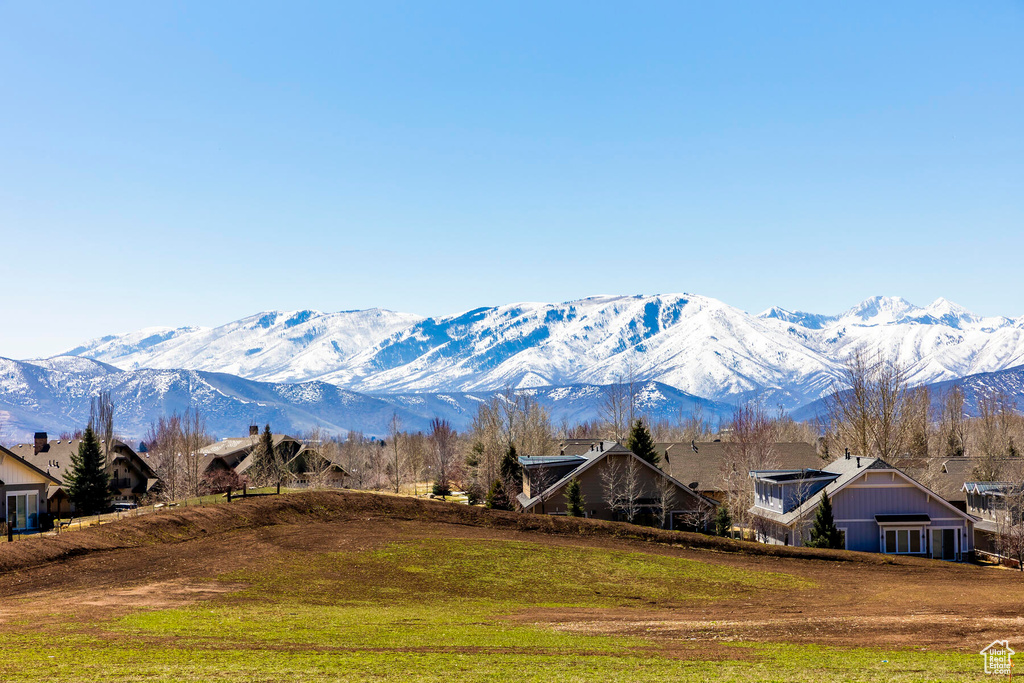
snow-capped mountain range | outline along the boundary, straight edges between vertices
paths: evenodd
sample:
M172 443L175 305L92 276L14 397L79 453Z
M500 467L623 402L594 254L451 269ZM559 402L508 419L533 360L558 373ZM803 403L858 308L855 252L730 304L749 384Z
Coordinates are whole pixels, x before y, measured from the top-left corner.
M942 298L922 308L897 297L873 297L839 315L823 315L773 308L755 315L704 296L678 294L653 296L600 296L558 304L519 303L430 318L376 309L325 314L314 311L265 312L215 328L155 328L90 341L64 354L97 360L122 369L181 369L234 374L246 379L277 383L320 382L367 394L495 391L511 385L515 388L615 383L629 377L655 381L702 398L731 403L756 395L791 409L819 398L829 391L849 356L857 349L897 359L909 368L912 383L933 383L1024 364L1024 318L981 317Z
M57 433L79 427L87 420L89 399L103 389L114 394L119 430L138 438L156 417L194 405L204 409L211 430L223 436L245 432L246 425L269 423L282 430L300 432L316 425L340 434L351 429L382 436L392 412L398 413L407 429L423 429L434 415L451 420L458 430L467 428L480 403L508 387L532 392L550 411L554 423L597 419L607 385L633 378L641 388L643 410L652 417L673 419L698 407L712 423L729 415L734 404L754 396L810 416L816 401L829 392L854 350L896 358L909 368L912 383L927 384L964 379L981 387L995 381L1018 388L1024 364L1024 318L981 317L943 299L921 308L899 298L874 297L836 316L772 308L754 316L711 298L684 294L657 296L601 296L559 304L521 303L432 318L375 309L324 314L315 311L265 312L218 327L154 328L93 340L54 358L19 361L0 358L0 433L0 442L25 437L35 429Z
M46 360L28 362L0 358L0 444L27 442L36 430L55 435L81 427L88 421L91 398L103 390L111 393L115 410L115 424L119 434L136 439L144 438L150 424L160 417L191 408L201 409L211 433L226 437L247 433L247 425L272 424L276 430L298 435L316 426L340 435L356 429L372 436L386 436L391 416L397 414L404 430L425 431L433 417L447 418L458 431L469 427L481 402L493 399L493 392L395 394L384 396L369 396L317 381L294 383L258 382L223 373L175 369L121 370L100 362L69 355ZM636 386L639 407L653 419L675 419L680 412L689 416L698 406L704 418L713 425L730 414L733 407L689 395L662 384L647 382ZM558 420L564 419L572 424L597 418L606 395L606 387L582 385L526 390Z

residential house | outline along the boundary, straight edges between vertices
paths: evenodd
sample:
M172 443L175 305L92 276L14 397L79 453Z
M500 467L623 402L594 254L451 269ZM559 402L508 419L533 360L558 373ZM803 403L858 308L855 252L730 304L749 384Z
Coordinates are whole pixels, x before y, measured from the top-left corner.
M219 469L231 469L241 476L253 465L253 456L262 439L258 426L250 426L250 434L246 437L226 438L209 445L200 450L202 471L208 475ZM302 442L295 438L284 434L272 434L274 449L284 462L290 462L303 448Z
M525 512L558 515L567 515L566 486L574 479L579 481L584 500L584 516L591 518L610 520L623 520L626 514L622 508L622 491L628 490L637 523L659 524L663 507L667 513L666 527L677 529L704 529L712 518L716 505L714 501L698 494L657 467L645 461L624 447L614 442L596 440L581 455L535 456L520 456L519 461L523 468L523 489L517 500Z
M721 502L726 502L730 485L735 486L736 482L746 478L748 473L732 471L738 465L730 450L736 447L734 443L720 441L708 442L658 442L655 447L661 459L659 466L677 480L703 495ZM779 469L796 469L821 467L822 461L813 445L801 442L778 442L771 445L771 467Z
M46 512L48 487L59 485L59 480L7 449L0 446L0 520L10 527L18 531L39 529L41 525L40 515Z
M805 545L823 492L830 498L836 525L843 534L845 547L850 550L913 555L949 560L967 560L973 550L975 518L959 509L903 472L880 459L847 455L819 469L753 471L749 474L755 482L755 504L750 509L758 536L768 544Z
M341 464L321 456L322 451L315 447L304 445L285 465L289 473L289 485L303 487L313 485L335 488L343 488L349 473Z
M73 467L72 458L78 454L81 439L65 439L49 440L46 432L36 432L33 444L19 444L10 449L17 455L41 470L53 476L58 481L49 487L47 498L47 508L50 513L59 516L74 511L68 495L66 479ZM108 451L102 439L100 445L101 451L107 451L106 473L110 476L112 497L115 502L137 502L158 484L158 477L147 458L138 454L127 444L119 440L113 440Z
M1001 534L1005 533L1013 526L1021 525L1024 502L1024 484L1017 482L991 482L969 481L964 483L962 490L966 500L967 512L980 518L975 525L975 550L981 554L1003 559L1015 559L1006 556L1000 538Z

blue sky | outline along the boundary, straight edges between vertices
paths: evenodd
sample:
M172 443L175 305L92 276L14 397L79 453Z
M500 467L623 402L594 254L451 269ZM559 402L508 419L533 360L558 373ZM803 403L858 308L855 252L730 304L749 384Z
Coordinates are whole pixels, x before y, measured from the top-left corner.
M900 295L922 305L941 295L983 314L1023 315L1024 185L1024 2L926 2L892 3L456 3L0 2L0 245L3 261L0 357L54 354L90 337L154 325L219 324L263 309L386 307L432 315L521 300L561 301L600 293L698 292L754 312L772 306L836 313L873 294Z

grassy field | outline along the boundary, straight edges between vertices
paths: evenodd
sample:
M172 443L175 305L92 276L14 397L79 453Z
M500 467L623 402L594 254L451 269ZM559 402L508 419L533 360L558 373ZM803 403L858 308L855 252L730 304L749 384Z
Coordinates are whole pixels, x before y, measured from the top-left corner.
M879 681L984 680L978 654L917 648L850 647L736 637L726 628L717 631L716 610L738 605L769 605L793 595L815 595L833 590L827 583L795 572L736 566L651 551L501 538L459 538L457 529L436 534L380 532L381 539L370 543L365 527L358 532L372 548L339 550L280 547L208 573L180 569L210 594L175 606L129 605L107 614L64 607L59 587L48 596L53 606L37 609L38 592L12 598L27 611L0 612L0 679L7 681L323 681L346 680L403 681L541 681ZM656 625L683 615L705 620L700 632L665 632ZM324 524L321 533L345 533L345 525ZM258 532L243 543L270 543ZM79 584L70 594L93 595ZM282 534L278 545L299 545ZM118 570L105 559L107 577ZM605 628L609 620L625 628Z

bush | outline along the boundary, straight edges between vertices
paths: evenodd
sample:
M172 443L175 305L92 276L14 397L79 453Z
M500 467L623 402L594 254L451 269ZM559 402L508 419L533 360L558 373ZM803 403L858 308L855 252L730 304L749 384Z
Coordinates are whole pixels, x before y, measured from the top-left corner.
M432 489L432 495L436 497L446 497L451 495L451 490L450 486L444 483L440 482L434 482Z

